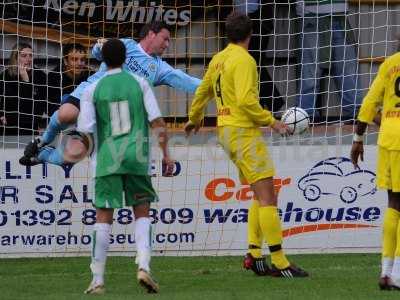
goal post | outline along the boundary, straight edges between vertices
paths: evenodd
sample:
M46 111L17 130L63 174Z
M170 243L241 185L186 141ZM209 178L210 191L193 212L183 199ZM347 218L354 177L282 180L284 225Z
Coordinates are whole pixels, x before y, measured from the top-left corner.
M399 1L358 0L304 1L309 2L334 3L334 9L344 6L345 10L314 11L302 1L154 0L103 0L99 1L61 0L5 0L0 6L0 72L12 67L12 47L21 43L31 44L33 52L33 66L45 74L63 65L62 46L69 43L78 43L88 50L87 70L95 71L100 63L90 56L91 48L98 38L137 38L143 23L162 19L171 27L171 44L162 58L171 65L199 78L203 76L213 55L227 46L224 25L227 15L234 10L247 13L253 21L254 29L249 51L256 61L259 74L261 104L279 118L288 108L298 105L308 110L311 120L309 133L287 139L273 135L269 129L263 129L275 166L274 188L279 200L279 210L285 239L284 246L291 253L363 252L378 251L380 244L380 228L385 208L385 194L376 190L375 176L377 127L370 126L367 135L366 160L356 172L349 159L355 112L347 113L367 93L382 60L397 51L397 15L400 11ZM248 207L254 196L249 186L240 183L236 169L218 144L215 132L216 117L215 104L211 101L207 109L204 127L197 136L187 140L182 131L193 96L162 85L154 89L161 109L171 130L171 152L176 161L173 177L162 177L161 155L155 148L152 160L152 180L160 199L150 212L154 230L154 249L158 255L243 255L247 247ZM31 98L23 96L18 89L25 84L19 77L13 81L17 93L7 90L11 83L0 78L1 113L10 115L10 122L2 125L0 179L0 256L39 256L88 255L95 216L91 202L94 196L88 159L72 167L45 166L23 167L17 163L24 147L38 132L35 122L23 123L19 121L43 116L32 107L50 101L49 91L62 87L61 82L52 87L47 80L30 86ZM127 208L115 211L110 250L114 254L131 255L135 250L133 213ZM314 63L304 57L314 54L323 60ZM305 67L311 67L311 77L304 80ZM35 98L36 91L44 90L44 98ZM313 107L304 107L303 101L313 101ZM9 106L9 98L17 101L18 106ZM24 103L33 104L30 110L23 107ZM14 128L8 134L6 126ZM11 123L13 113L17 122ZM305 32L310 39L305 43ZM355 79L355 85L348 84Z

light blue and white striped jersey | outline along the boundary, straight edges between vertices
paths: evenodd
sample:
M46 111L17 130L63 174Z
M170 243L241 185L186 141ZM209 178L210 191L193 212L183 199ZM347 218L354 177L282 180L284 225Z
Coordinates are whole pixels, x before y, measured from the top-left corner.
M126 48L126 59L123 68L133 73L145 78L154 86L165 85L184 91L191 93L194 93L201 82L201 80L195 77L193 77L178 69L174 68L164 61L158 56L151 56L143 50L139 43L131 39L121 39ZM87 81L83 82L75 89L71 95L79 99L86 88L91 84L103 77L106 73L107 67L103 61L98 71L87 79ZM101 61L102 60L101 49L96 43L92 50L92 55L97 59Z

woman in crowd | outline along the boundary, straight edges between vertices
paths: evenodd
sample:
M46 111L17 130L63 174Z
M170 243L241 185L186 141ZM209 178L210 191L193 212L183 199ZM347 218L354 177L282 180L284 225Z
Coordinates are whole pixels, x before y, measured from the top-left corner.
M47 99L47 77L46 73L33 67L33 53L32 48L28 43L18 42L12 49L8 66L0 75L0 122L2 135L35 135L39 129L45 127L49 109Z

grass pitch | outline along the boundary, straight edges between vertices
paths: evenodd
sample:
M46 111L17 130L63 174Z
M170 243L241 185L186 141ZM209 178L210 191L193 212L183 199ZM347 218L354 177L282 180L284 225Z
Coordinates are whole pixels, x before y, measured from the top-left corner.
M350 254L326 255L301 255L291 256L291 260L311 273L311 277L304 279L282 279L267 277L257 277L252 272L241 269L242 257L154 257L152 264L153 273L160 283L160 295L147 295L136 283L136 271L133 258L123 257L109 257L107 264L106 279L106 296L88 296L83 294L91 278L88 265L90 259L84 257L76 258L0 259L0 299L5 300L26 299L30 300L59 299L147 299L190 300L227 299L231 300L256 299L360 299L400 299L400 291L380 291L377 286L380 258L377 254Z

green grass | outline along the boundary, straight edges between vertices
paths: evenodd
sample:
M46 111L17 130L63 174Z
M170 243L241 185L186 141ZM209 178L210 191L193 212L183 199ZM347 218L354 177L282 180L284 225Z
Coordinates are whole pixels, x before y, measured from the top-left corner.
M106 279L107 294L103 296L87 296L82 293L90 282L89 258L51 258L29 259L0 259L0 299L25 299L29 300L40 299L143 299L193 300L246 299L358 299L400 299L400 291L380 291L377 286L377 279L379 275L379 256L375 254L343 254L339 255L301 255L291 256L291 259L311 273L311 277L306 279L285 279L266 277L256 277L251 271L244 271L241 267L242 257L154 257L152 263L153 272L160 283L160 295L147 295L137 284L135 278L135 266L131 257L110 257L107 264Z

